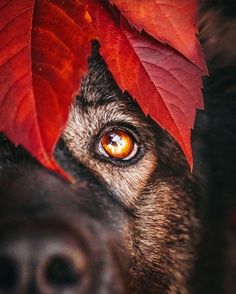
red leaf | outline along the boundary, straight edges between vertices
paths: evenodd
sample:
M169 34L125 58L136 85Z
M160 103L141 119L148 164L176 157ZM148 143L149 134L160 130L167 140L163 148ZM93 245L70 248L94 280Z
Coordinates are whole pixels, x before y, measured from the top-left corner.
M120 26L115 21L112 15L103 5L104 1L94 0L73 0L69 1L59 0L1 0L0 5L0 36L1 40L0 53L0 128L15 144L21 144L45 166L63 173L56 164L52 156L55 145L66 123L72 96L78 91L81 75L85 73L87 68L87 58L90 52L90 40L97 36L102 46L101 52L121 89L128 91L138 102L145 114L149 114L178 141L192 166L192 157L190 143L190 135L195 116L196 108L202 108L201 82L200 77L203 72L192 64L175 50L158 42L147 34L139 34L124 21ZM170 0L156 1L132 1L132 7L136 12L131 11L130 1L114 0L114 2L134 26L139 29L143 28L154 37L167 42L204 70L204 66L195 37L194 17L196 8L196 1L182 0L178 7L185 5L186 11L180 11ZM92 17L87 12L84 2L88 4L88 8ZM93 25L96 25L97 35L93 30ZM153 13L154 8L158 9Z
M59 0L40 0L36 1L30 0L2 1L0 3L0 37L1 41L0 50L0 129L16 144L21 144L44 165L48 168L62 172L56 164L52 155L55 145L66 123L73 94L79 89L80 76L87 71L87 58L90 53L90 40L94 37L90 21L84 5L76 0L67 1Z
M197 22L197 0L141 0L110 0L110 2L116 5L122 13L129 21L131 25L135 27L139 31L144 30L151 35L162 42L170 45L181 53L187 58L201 69L205 73L207 73L206 66L202 56L201 49L198 39L196 38L197 28L196 24Z
M97 30L98 37L101 44L101 53L121 89L126 90L136 99L145 114L148 114L172 135L180 144L192 168L192 154L190 141L191 129L194 123L196 108L202 108L203 106L201 87L202 87L201 79L202 71L192 64L176 51L168 46L162 44L147 35L141 35L136 32L126 23L119 26L104 7L96 2L90 1L89 11Z

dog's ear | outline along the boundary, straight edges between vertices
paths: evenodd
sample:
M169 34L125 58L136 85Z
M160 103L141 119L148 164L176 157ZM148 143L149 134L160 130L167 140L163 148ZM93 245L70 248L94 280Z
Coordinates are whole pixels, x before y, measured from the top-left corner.
M218 1L202 1L200 8L200 20L199 27L200 37L201 41L208 65L213 70L220 68L226 67L236 63L236 49L235 51L236 43L236 12L232 8L236 6L235 4L229 5L225 5L223 4L219 5Z

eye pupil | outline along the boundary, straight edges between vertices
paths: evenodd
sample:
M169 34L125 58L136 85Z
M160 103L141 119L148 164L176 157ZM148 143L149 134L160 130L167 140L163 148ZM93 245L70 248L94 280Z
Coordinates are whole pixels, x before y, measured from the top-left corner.
M129 134L124 131L120 130L113 130L108 132L102 137L101 142L103 148L106 153L109 157L120 159L123 159L129 155L132 151L134 147L134 143L133 140Z

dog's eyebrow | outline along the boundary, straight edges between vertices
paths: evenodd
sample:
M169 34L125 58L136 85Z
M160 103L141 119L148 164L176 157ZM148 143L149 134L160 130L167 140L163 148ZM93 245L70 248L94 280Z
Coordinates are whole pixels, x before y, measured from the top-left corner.
M116 95L109 93L104 94L102 90L100 91L96 89L91 89L92 92L88 91L83 92L79 95L74 97L76 105L76 106L80 108L83 111L87 111L88 108L97 108L108 104L113 102L120 101L119 99L119 95Z
M88 90L85 89L85 91L80 93L80 95L74 97L76 105L76 106L80 108L81 110L86 112L88 108L96 108L107 105L110 103L120 101L119 95L114 95L114 93L103 93L103 91L98 89L94 89Z

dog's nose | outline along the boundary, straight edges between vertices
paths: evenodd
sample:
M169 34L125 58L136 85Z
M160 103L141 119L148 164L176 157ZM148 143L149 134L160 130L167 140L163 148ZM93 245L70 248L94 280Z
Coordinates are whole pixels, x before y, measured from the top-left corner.
M3 256L0 256L0 289L3 290L8 290L6 289L14 288L18 282L19 270L17 262L9 256L5 255L1 255Z
M48 238L37 240L27 237L19 239L10 239L3 241L0 247L0 293L77 293L83 283L83 278L88 264L86 254L79 249L76 243L71 240L52 238Z
M126 247L126 238L123 238L123 220L126 225L126 216L124 211L90 175L82 174L75 186L71 186L47 171L36 168L29 172L29 167L20 171L5 173L0 178L0 289L0 294L63 294L88 293L105 294L110 293L119 294L124 292L129 263L128 252L122 249Z

